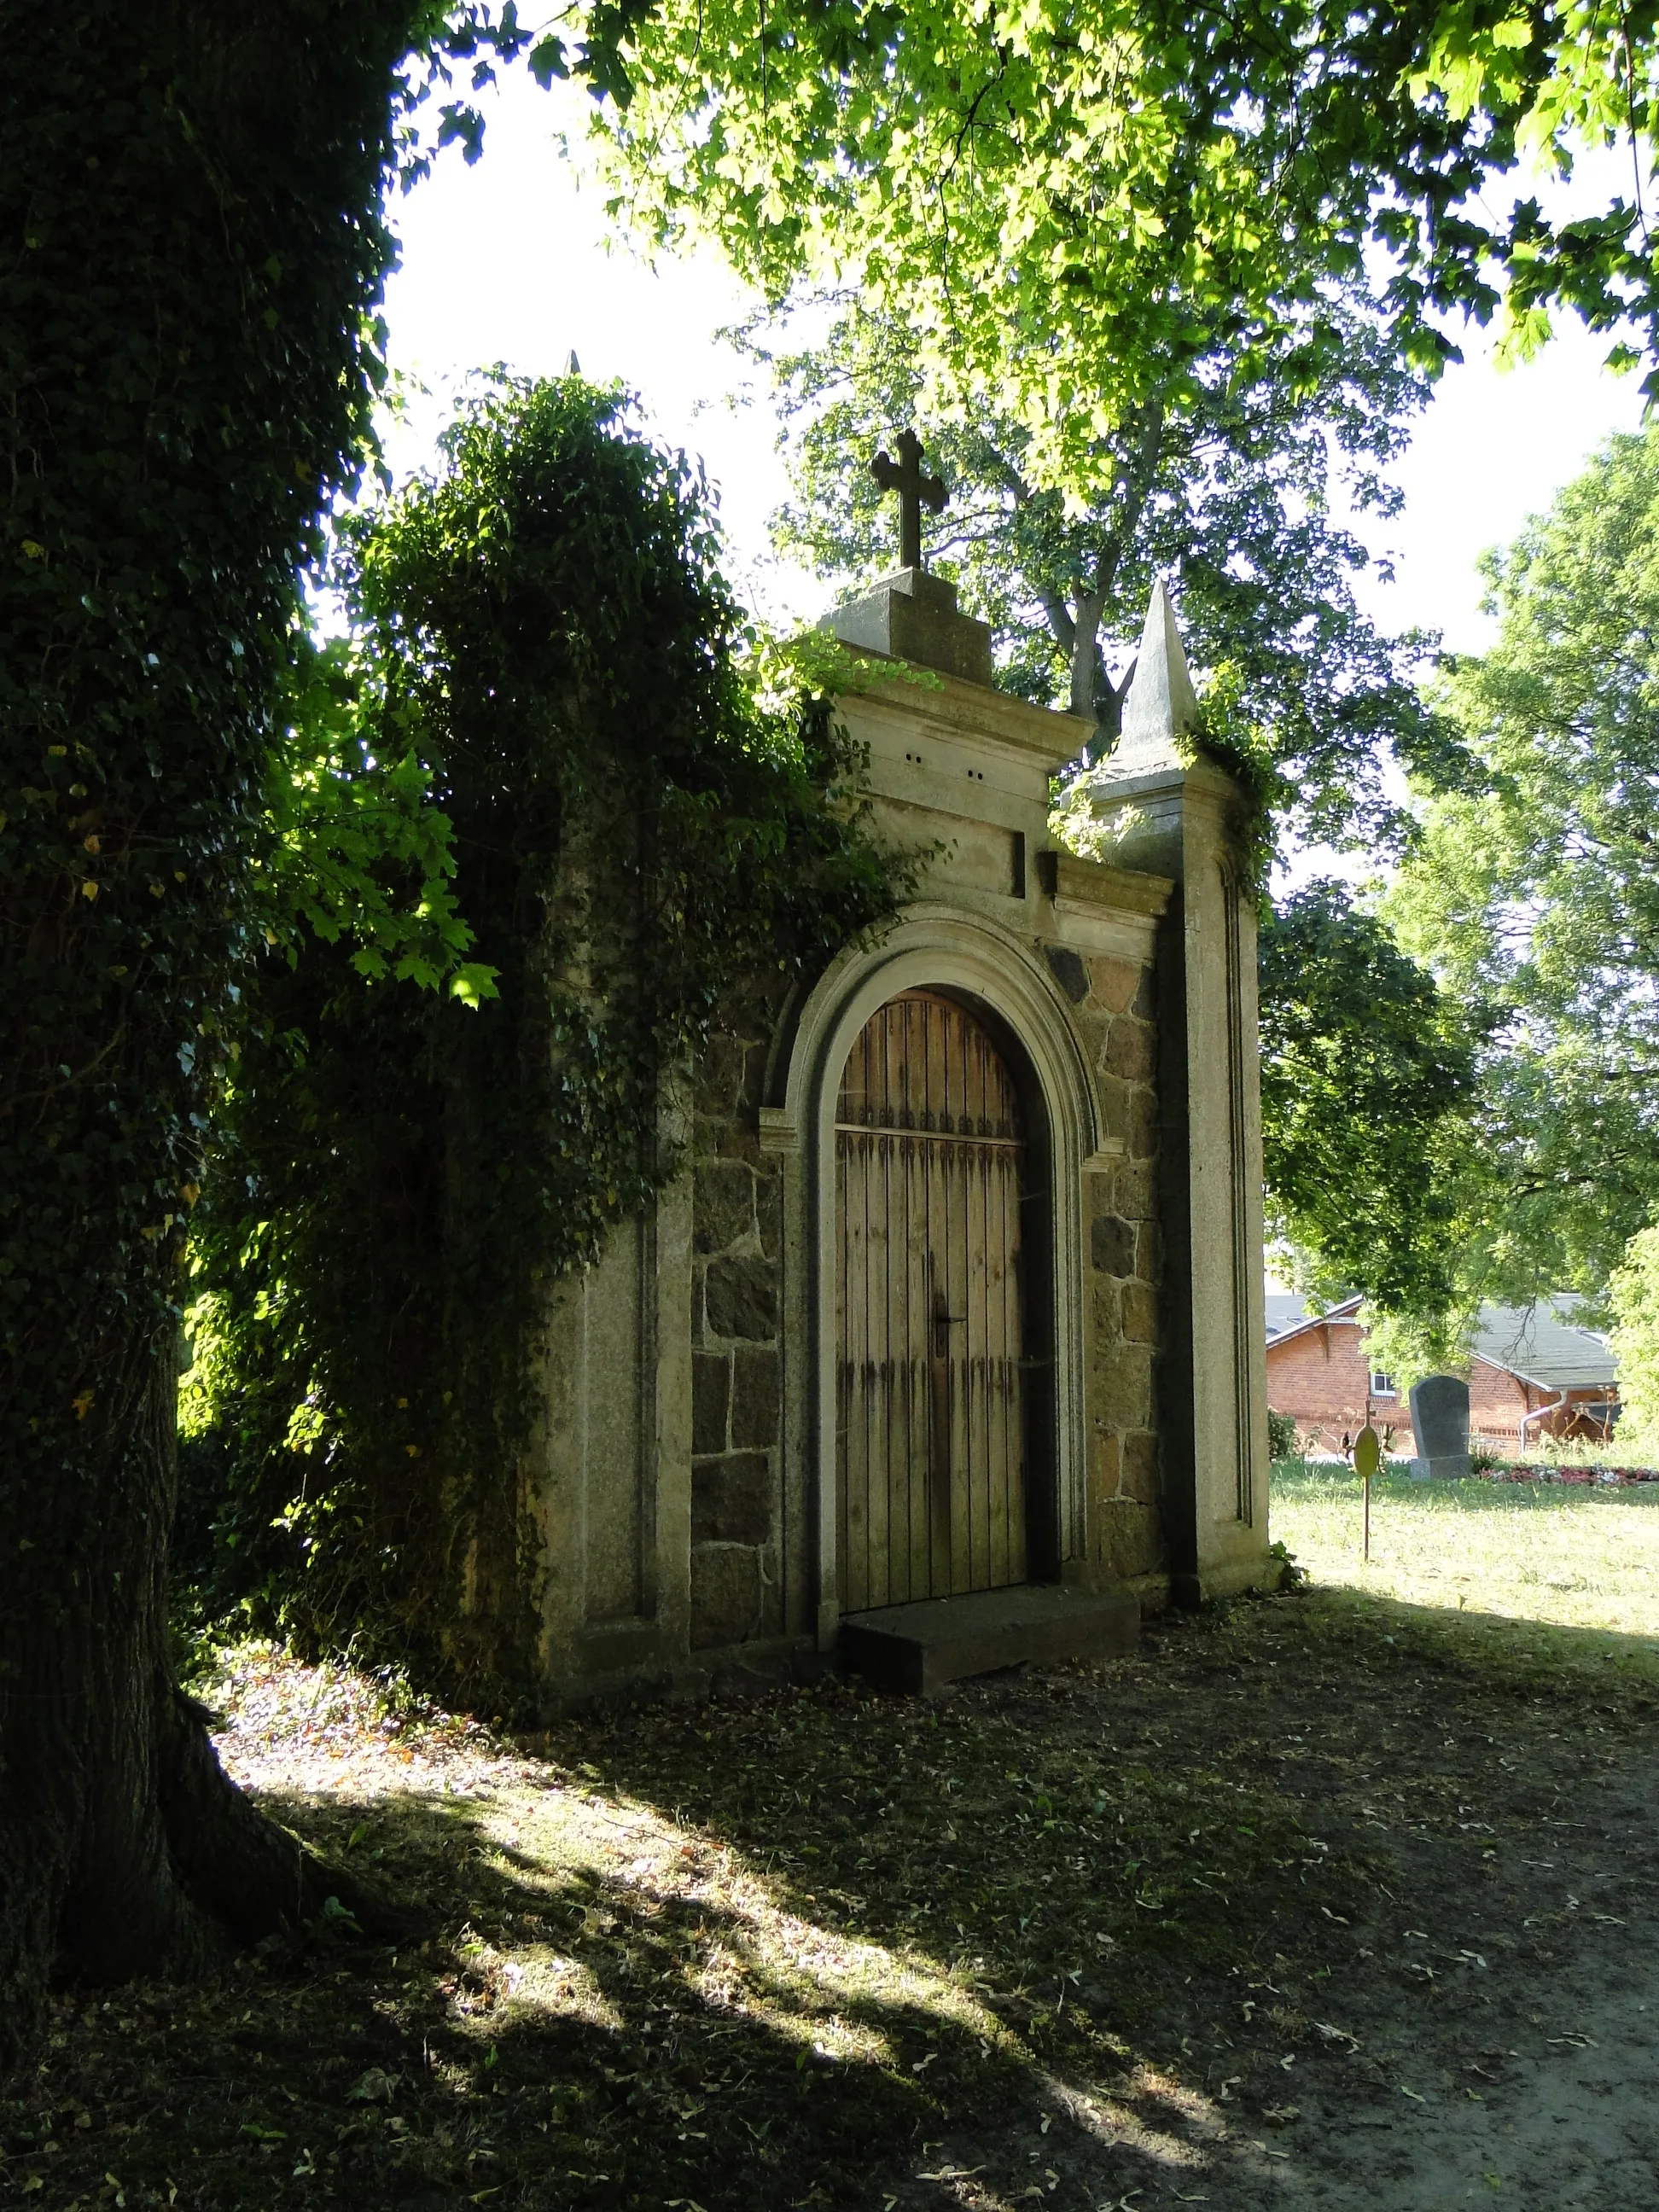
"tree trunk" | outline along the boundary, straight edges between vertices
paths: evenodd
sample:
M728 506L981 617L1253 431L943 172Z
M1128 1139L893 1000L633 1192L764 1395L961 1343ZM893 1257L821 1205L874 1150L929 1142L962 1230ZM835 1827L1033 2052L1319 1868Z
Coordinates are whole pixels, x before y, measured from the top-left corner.
M8 525L0 569L0 2061L25 2033L53 1966L95 1978L198 1968L223 1946L305 1916L339 1886L233 1789L171 1673L166 1613L180 1245L219 1017L247 922L245 866L262 769L271 672L313 519L357 450L371 390L362 331L390 251L378 214L396 67L419 9L406 0L88 0L73 10L0 0L8 70L0 83L0 492Z
M5 1795L0 1811L0 2017L15 2024L27 2013L50 1968L105 1983L157 1968L189 1972L222 1954L229 1940L248 1941L314 1916L331 1893L372 1921L382 1917L350 1881L310 1856L293 1836L262 1816L225 1775L206 1731L205 1717L175 1686L168 1647L165 1540L172 1510L175 1365L173 1340L147 1342L135 1331L110 1400L104 1480L86 1487L75 1547L78 1566L69 1590L4 1576L0 1597L23 1634L6 1633ZM21 1556L63 1547L62 1498L44 1501L42 1540Z

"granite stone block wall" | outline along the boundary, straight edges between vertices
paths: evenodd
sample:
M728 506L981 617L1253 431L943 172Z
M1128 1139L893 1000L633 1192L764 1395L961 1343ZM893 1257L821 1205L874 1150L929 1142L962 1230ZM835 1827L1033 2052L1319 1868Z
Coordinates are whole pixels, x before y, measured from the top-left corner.
M1085 1177L1087 1371L1083 1379L1088 1413L1087 1569L1092 1579L1106 1584L1156 1573L1164 1565L1156 1393L1159 1329L1160 1248L1157 1213L1158 1115L1154 974L1152 966L1103 954L1079 961L1083 990L1066 986L1073 1024L1093 1069L1107 1139L1121 1147Z
M691 1141L693 1210L690 1639L693 1650L710 1649L781 1634L781 1197L780 1162L761 1152L754 1129L767 1049L761 1037L725 1033L713 1039L696 1071Z

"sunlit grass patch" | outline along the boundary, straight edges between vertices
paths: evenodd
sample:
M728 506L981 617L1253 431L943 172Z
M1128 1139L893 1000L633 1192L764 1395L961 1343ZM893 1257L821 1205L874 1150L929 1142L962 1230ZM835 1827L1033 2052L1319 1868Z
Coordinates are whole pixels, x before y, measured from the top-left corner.
M1659 1486L1617 1490L1472 1481L1419 1483L1393 1472L1379 1475L1371 1485L1370 1561L1363 1559L1362 1485L1348 1469L1290 1462L1273 1469L1270 1527L1318 1585L1390 1599L1411 1606L1534 1626L1551 1656L1563 1656L1569 1647L1547 1636L1550 1630L1601 1632L1620 1642L1587 1648L1580 1638L1571 1647L1581 1661L1592 1647L1611 1653L1627 1666L1659 1675Z

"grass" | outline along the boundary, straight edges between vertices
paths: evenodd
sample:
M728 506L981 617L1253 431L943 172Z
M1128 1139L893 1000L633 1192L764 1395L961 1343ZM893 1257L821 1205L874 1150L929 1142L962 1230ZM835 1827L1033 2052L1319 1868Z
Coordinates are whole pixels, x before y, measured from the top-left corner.
M1274 1467L1270 1528L1319 1586L1383 1597L1433 1612L1480 1614L1489 1623L1526 1624L1529 1647L1585 1663L1611 1654L1640 1671L1659 1672L1659 1656L1628 1640L1659 1638L1659 1486L1616 1491L1470 1481L1419 1483L1394 1473L1382 1473L1371 1484L1370 1562L1362 1557L1362 1485L1346 1468L1291 1462ZM1601 1632L1601 1642L1552 1638L1558 1630Z

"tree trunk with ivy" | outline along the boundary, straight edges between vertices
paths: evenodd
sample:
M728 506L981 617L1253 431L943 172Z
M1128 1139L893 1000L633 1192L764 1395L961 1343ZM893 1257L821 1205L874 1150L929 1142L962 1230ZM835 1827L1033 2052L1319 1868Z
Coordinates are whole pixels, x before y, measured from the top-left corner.
M7 527L0 560L0 2058L15 2048L54 1967L94 1978L193 1967L220 1947L314 1911L339 1887L223 1777L199 1713L177 1689L168 1651L166 1555L173 1492L178 1262L195 1188L203 1091L242 926L241 859L261 774L270 668L316 514L361 448L374 368L364 333L390 250L379 213L398 62L432 14L414 0L250 0L243 7L107 0L64 9L5 5L0 309Z

